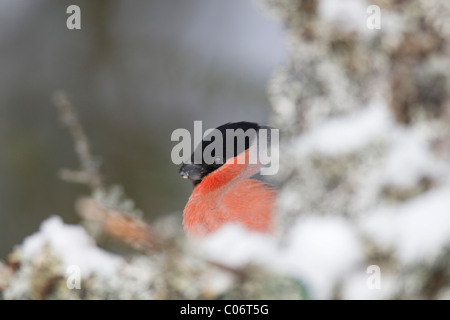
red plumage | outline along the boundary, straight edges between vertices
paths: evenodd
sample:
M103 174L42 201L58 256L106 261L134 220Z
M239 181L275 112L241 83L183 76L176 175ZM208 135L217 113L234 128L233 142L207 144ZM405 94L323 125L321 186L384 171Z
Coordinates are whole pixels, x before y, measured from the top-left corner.
M251 230L262 232L271 232L273 223L273 211L276 194L274 189L263 182L249 178L259 171L261 165L250 165L248 160L250 150L246 150L236 157L230 159L222 166L205 177L194 189L184 210L184 217L183 222L186 233L193 236L202 236L214 231L228 223L239 223Z

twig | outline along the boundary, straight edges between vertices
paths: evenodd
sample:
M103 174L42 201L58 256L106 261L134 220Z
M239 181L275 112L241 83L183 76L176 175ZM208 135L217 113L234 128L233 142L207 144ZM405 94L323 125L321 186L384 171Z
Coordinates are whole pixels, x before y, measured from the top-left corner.
M95 222L100 224L102 231L111 236L122 241L135 249L148 253L154 252L162 249L171 243L167 241L163 242L160 236L151 226L141 219L130 215L113 208L106 208L96 201L90 198L82 198L77 201L76 205L76 209L79 215L85 220Z
M87 184L94 190L104 187L101 177L98 164L94 159L91 152L89 143L83 127L75 110L65 94L60 92L54 94L52 101L59 113L61 122L68 130L73 140L76 154L80 162L80 170L71 170L65 169L61 170L60 175L61 179L71 182Z
M104 233L118 239L136 249L148 253L163 249L164 244L166 246L171 243L168 241L163 242L159 234L149 225L134 213L132 209L126 210L123 205L127 199L122 199L122 192L117 192L117 188L105 188L99 171L99 167L91 152L87 136L76 112L74 108L64 93L56 93L53 98L53 102L60 115L60 119L63 124L68 130L74 143L75 151L80 163L80 170L62 169L60 172L61 179L70 182L89 185L91 187L92 197L79 199L76 205L76 210L80 217L87 221L99 223ZM95 196L101 194L100 198Z

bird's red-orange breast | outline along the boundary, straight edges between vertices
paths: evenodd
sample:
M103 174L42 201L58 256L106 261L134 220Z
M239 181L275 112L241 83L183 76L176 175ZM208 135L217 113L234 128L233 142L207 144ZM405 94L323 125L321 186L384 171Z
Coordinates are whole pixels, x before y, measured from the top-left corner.
M246 150L236 157L230 159L222 166L205 177L194 189L184 210L183 222L186 233L193 236L202 236L214 231L228 223L238 223L253 231L268 232L272 231L274 202L276 194L274 189L260 181L249 178L259 171L260 166L248 164L249 150ZM239 158L245 158L244 164L240 164Z

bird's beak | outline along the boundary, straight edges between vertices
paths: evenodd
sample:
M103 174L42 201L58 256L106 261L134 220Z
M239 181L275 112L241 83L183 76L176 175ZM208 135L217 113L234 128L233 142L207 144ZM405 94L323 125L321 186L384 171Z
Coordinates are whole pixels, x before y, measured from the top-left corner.
M196 181L200 181L202 178L202 170L203 172L201 165L195 164L183 164L181 168L180 169L179 174L185 179L189 179L195 182Z

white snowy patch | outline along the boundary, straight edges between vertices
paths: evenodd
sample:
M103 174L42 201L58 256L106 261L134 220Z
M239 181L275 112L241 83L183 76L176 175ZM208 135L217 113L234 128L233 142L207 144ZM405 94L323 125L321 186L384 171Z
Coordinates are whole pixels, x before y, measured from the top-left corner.
M366 22L368 15L366 11L370 4L363 0L343 0L339 1L333 0L321 0L319 3L319 15L324 19L338 24L344 28L357 31L363 31L367 30Z
M210 258L215 261L224 265L235 268L243 267L251 262L265 262L269 261L276 255L275 248L275 243L272 237L259 233L249 231L242 226L237 224L228 224L218 230L209 236L203 241L200 244Z
M361 227L370 238L381 247L387 249L394 249L396 257L402 262L407 264L421 262L430 262L434 261L446 246L450 244L450 187L445 187L440 189L434 190L398 206L376 210L365 215L361 216L359 223Z
M42 249L45 244L49 244L54 251L62 260L63 267L66 268L71 265L79 266L83 277L95 272L101 275L112 275L123 262L122 258L107 252L97 247L94 241L81 226L73 226L64 224L59 216L53 216L43 222L40 227L40 231L26 238L21 246L21 250L25 258L31 258Z
M292 102L291 100L286 97L280 97L277 102L273 104L276 112L278 116L279 117L284 121L287 123L291 123L296 117L296 107Z
M300 219L291 230L287 239L288 243L287 248L282 252L282 256L288 270L292 273L300 277L309 287L314 297L319 299L330 298L329 295L333 287L340 278L343 277L355 267L362 258L362 248L360 247L359 240L353 228L346 220L336 217L312 217L310 218Z
M314 298L329 298L329 293L338 280L346 275L361 260L362 252L358 239L352 227L344 219L333 217L312 217L298 220L282 245L276 242L274 238L248 231L237 225L231 225L225 226L201 242L201 246L209 258L224 265L232 267L241 267L252 262L258 263L270 268L284 271L291 275L300 279L307 285Z
M444 166L440 165L437 159L433 158L431 153L428 148L427 143L416 134L405 129L399 128L390 134L391 141L387 156L380 175L380 180L382 184L387 184L400 187L405 187L412 186L420 179L424 177L437 177L446 170Z
M297 140L295 148L299 154L317 153L332 156L338 156L354 152L360 148L377 139L385 139L388 130L392 127L392 119L386 106L381 103L375 102L358 112L350 115L331 119L302 136Z
M385 152L379 164L368 171L361 178L361 183L357 189L354 199L354 208L363 214L369 206L377 205L381 193L385 187L393 187L402 190L408 190L417 187L422 178L429 178L436 183L448 183L445 181L450 181L450 172L446 164L434 156L432 151L429 146L430 138L420 130L416 130L399 126L393 126L388 130L386 130L384 140Z
M368 280L371 275L365 272L356 272L345 279L344 284L343 282L342 297L343 299L352 300L373 300L390 299L394 295L396 287L396 277L390 274L385 274L381 269L380 278L380 288L373 288L368 285Z
M321 0L319 3L319 15L325 20L333 23L339 25L339 27L345 30L357 32L367 37L373 36L381 31L390 37L398 37L404 28L404 19L399 15L392 11L380 9L380 29L369 29L367 26L367 20L375 13L372 11L367 11L372 4L370 2L363 0L342 0L338 1L334 0Z

